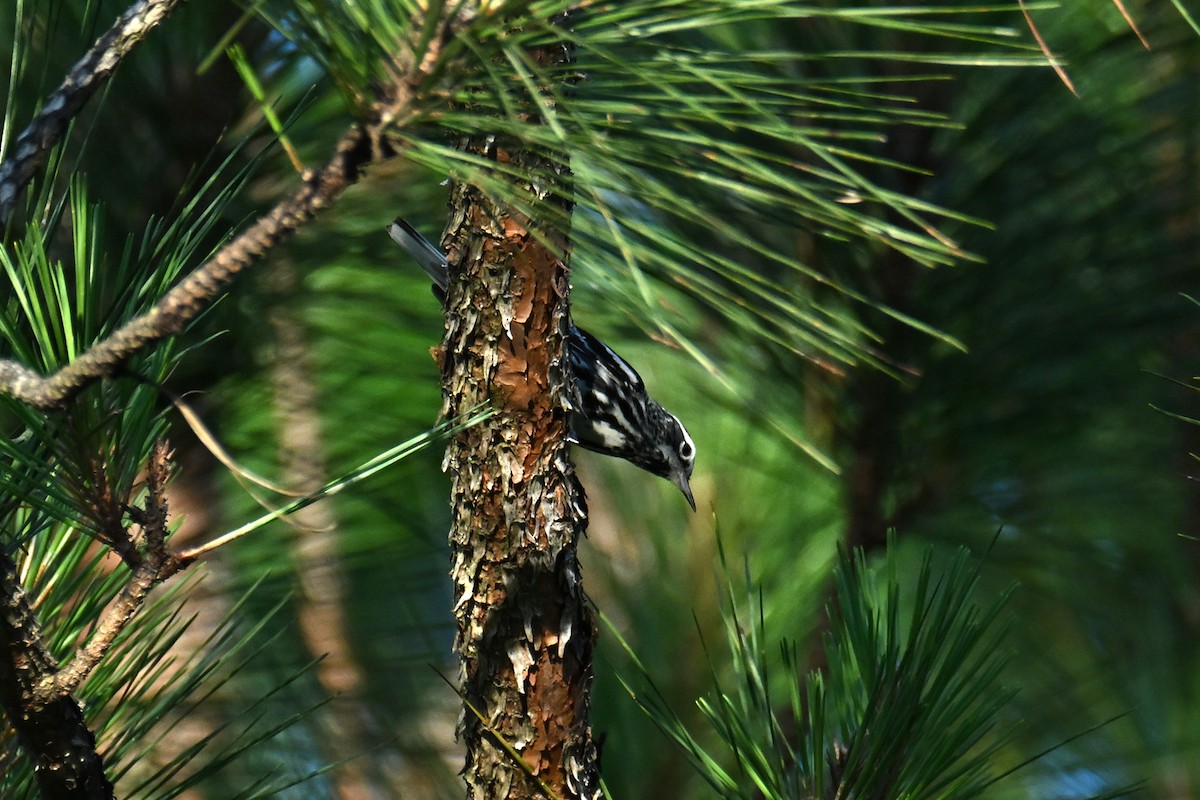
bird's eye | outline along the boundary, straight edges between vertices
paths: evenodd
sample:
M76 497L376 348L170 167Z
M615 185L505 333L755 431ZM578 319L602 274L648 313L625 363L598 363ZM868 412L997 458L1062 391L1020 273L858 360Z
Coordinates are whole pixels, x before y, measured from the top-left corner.
M690 442L685 441L681 443L679 449L680 455L685 459L691 459L693 456L693 448Z

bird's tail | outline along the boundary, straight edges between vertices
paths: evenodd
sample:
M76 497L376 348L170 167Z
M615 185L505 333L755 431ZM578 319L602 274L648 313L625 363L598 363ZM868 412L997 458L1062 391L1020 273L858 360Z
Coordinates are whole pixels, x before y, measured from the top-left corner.
M404 219L397 217L388 228L388 233L395 242L403 247L417 262L443 293L447 291L449 279L447 258L444 253L418 232Z

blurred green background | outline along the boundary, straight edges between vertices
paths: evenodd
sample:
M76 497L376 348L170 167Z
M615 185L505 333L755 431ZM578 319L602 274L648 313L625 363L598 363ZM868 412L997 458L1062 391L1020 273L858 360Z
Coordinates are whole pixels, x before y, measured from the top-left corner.
M1033 12L1038 31L1066 62L1077 97L1044 65L923 64L970 47L902 30L856 27L836 17L722 30L726 46L812 53L801 77L874 82L947 121L929 128L881 117L879 138L855 144L875 159L860 166L879 185L961 213L939 227L974 257L935 270L882 246L747 212L715 189L709 213L855 289L863 303L764 262L751 250L699 225L674 233L822 301L873 333L877 363L833 364L746 334L666 280L652 284L658 311L712 361L704 363L652 336L630 311L643 285L583 250L573 254L573 317L635 364L659 400L686 422L699 450L694 486L700 511L693 515L672 487L625 463L576 452L592 515L582 557L588 594L682 716L699 725L693 702L729 667L719 646L725 577L716 557L719 543L761 596L766 640L795 640L814 662L839 542L882 555L885 531L895 528L899 569L915 569L922 548L987 550L979 592L985 601L1016 581L1004 685L1017 691L1003 721L1013 726L996 771L1061 745L990 789L993 797L1094 797L1140 782L1145 798L1200 797L1200 603L1196 466L1200 429L1163 411L1200 418L1193 382L1200 335L1196 251L1200 204L1200 38L1171 3L1131 5L1148 50L1108 1L1084 0ZM362 754L279 797L459 797L448 571L446 487L437 445L318 507L320 516L265 528L212 556L201 589L187 601L203 623L256 584L242 615L254 621L282 602L268 626L280 632L222 688L215 701L235 708L330 652L265 704L275 722L346 691L187 795L223 799L264 771L299 776L329 761ZM287 485L337 474L432 425L440 409L438 371L428 350L441 340L440 310L423 275L385 235L385 224L400 213L434 239L447 219L445 176L401 157L379 167L248 275L181 340L194 348L170 376L238 461ZM223 54L197 69L230 29L292 120L287 133L309 166L319 163L348 115L335 84L258 20L243 25L240 6L219 2L187 4L121 69L95 111L76 125L77 164L103 211L110 243L139 230L249 133L238 162L263 151L250 187L225 212L230 227L259 214L295 175L261 124L259 109ZM620 684L638 672L607 629L601 635L593 712L613 797L692 798L711 793ZM251 499L175 417L170 418L181 465L171 500L190 542L204 540L259 513ZM108 24L119 3L27 4L26 12L67 15L40 44L45 70L19 87L27 111L79 52L67 45ZM1029 45L1033 36L1016 8L967 15ZM202 735L218 704L170 735ZM896 316L915 318L944 335L920 332ZM0 39L12 39L14 18L3 16Z

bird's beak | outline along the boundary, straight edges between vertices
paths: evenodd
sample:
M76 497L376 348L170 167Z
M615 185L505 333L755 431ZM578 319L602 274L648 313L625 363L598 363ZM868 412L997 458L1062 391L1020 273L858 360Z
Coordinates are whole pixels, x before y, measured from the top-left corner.
M678 487L685 497L694 512L698 509L697 508L687 475L680 472L672 475L672 482Z

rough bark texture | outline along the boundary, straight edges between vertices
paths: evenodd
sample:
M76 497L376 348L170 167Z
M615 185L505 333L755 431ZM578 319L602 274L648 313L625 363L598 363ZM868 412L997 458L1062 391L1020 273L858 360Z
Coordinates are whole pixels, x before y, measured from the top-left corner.
M79 703L70 695L57 695L47 701L38 701L39 687L56 674L57 664L43 644L39 625L21 585L16 565L7 553L0 549L0 671L0 701L8 721L13 727L25 753L33 762L42 800L111 800L114 796L113 788L104 773L102 760L97 751L95 738L86 723Z
M583 495L566 450L562 348L568 316L567 269L559 256L533 238L526 222L494 206L475 189L461 184L455 188L449 238L452 274L448 300L443 381L449 415L458 415L485 401L500 413L454 438L444 463L453 477L452 571L464 710L460 731L467 748L466 778L468 798L592 798L598 795L597 755L588 718L595 627L581 587L576 545L587 523ZM556 167L524 152L509 152L491 142L470 141L466 146L471 152L547 174Z

